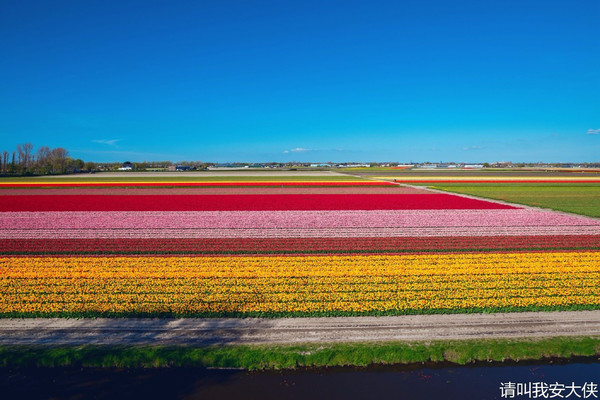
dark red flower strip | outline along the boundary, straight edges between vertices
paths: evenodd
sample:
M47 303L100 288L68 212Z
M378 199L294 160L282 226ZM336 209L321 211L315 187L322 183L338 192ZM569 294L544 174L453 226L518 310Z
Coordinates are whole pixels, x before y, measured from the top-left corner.
M286 186L318 186L334 187L337 186L393 186L396 184L385 181L280 181L276 182L272 181L253 181L249 182L239 181L231 181L229 182L67 182L21 183L0 183L0 187L25 188L48 187L152 187L221 187L242 186L246 187L261 186L273 186L277 187Z
M67 195L11 196L0 196L0 211L258 211L281 210L409 210L466 209L514 209L514 207L497 203L447 194L355 194L351 195L335 194L303 194L291 195L284 194L280 195L173 195L101 196L91 195L71 196Z
M447 237L341 238L328 238L224 239L7 239L0 241L0 254L9 254L127 254L245 254L339 252L391 252L470 251L488 250L493 251L511 250L578 249L600 249L600 235L562 235L558 236Z

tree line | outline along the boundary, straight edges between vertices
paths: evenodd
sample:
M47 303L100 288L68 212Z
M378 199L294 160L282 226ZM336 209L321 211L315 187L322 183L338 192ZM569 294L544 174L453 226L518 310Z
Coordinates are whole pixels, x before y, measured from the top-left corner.
M47 146L41 146L36 151L34 145L30 143L24 143L16 146L16 150L10 152L5 150L1 153L0 164L0 171L2 175L34 175L65 174L79 172L86 169L86 163L80 159L74 159L69 156L69 152L64 148L60 147L56 148L51 148ZM87 163L93 168L91 163Z

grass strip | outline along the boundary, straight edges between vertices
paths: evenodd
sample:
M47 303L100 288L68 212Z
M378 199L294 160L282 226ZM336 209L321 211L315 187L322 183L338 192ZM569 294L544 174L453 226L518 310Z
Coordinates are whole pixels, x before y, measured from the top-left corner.
M153 368L176 367L238 368L250 370L277 369L290 369L310 367L356 366L404 364L451 362L462 365L477 362L495 362L537 360L552 358L591 357L600 355L600 337L557 337L536 339L491 339L420 342L402 342L286 345L265 346L261 345L232 345L199 347L189 346L100 346L96 345L51 347L47 346L0 346L0 368L54 367L84 367Z
M405 183L413 186L448 187L463 187L484 188L497 187L504 188L508 187L513 188L528 188L532 187L536 188L600 188L600 183L580 181L579 182L575 181L567 183L562 183L547 181L549 182L496 182L492 183L488 182L471 182L467 183L461 182L437 182L439 183L431 182L407 182Z
M439 184L429 185L431 188L448 192L471 195L483 198L492 199L567 212L594 217L600 217L600 185L519 185L502 185L494 184L486 185L480 184L462 185Z

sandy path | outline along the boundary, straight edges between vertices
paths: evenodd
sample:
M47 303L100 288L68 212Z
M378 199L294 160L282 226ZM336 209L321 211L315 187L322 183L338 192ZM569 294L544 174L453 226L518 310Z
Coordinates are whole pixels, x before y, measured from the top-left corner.
M261 319L257 318L239 319L226 318L218 319L71 319L0 319L0 345L28 344L63 345L97 344L126 345L223 344L280 344L333 342L454 340L484 338L505 338L567 336L600 336L600 311L576 311L572 312L539 312L479 314L431 315L385 317L290 318L278 319Z

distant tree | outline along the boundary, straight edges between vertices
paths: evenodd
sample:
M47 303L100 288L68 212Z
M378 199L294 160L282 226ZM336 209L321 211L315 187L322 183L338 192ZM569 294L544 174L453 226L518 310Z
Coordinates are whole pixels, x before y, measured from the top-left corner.
M74 159L70 157L66 157L66 159L64 169L64 173L70 174L72 173L76 173L80 172L83 168L85 164L83 160L79 159Z
M52 167L52 172L56 174L62 174L66 173L67 169L67 165L68 151L65 149L60 147L51 150L50 155L50 160Z
M484 169L485 168L489 168L490 166L490 164L486 162L484 163L483 164Z
M143 163L134 163L134 170L137 171L145 171L148 167L147 163L145 162L141 162Z
M2 155L2 173L7 173L8 171L8 166L9 152L5 150Z
M79 171L84 169L85 165L85 162L81 159L76 159L72 161L75 168Z
M37 151L35 168L35 172L39 174L44 175L51 173L52 171L51 158L50 160L51 151L49 147L45 146L41 146Z
M17 145L17 149L19 161L20 168L22 169L22 173L29 173L33 162L33 150L34 146L30 143L25 143Z

